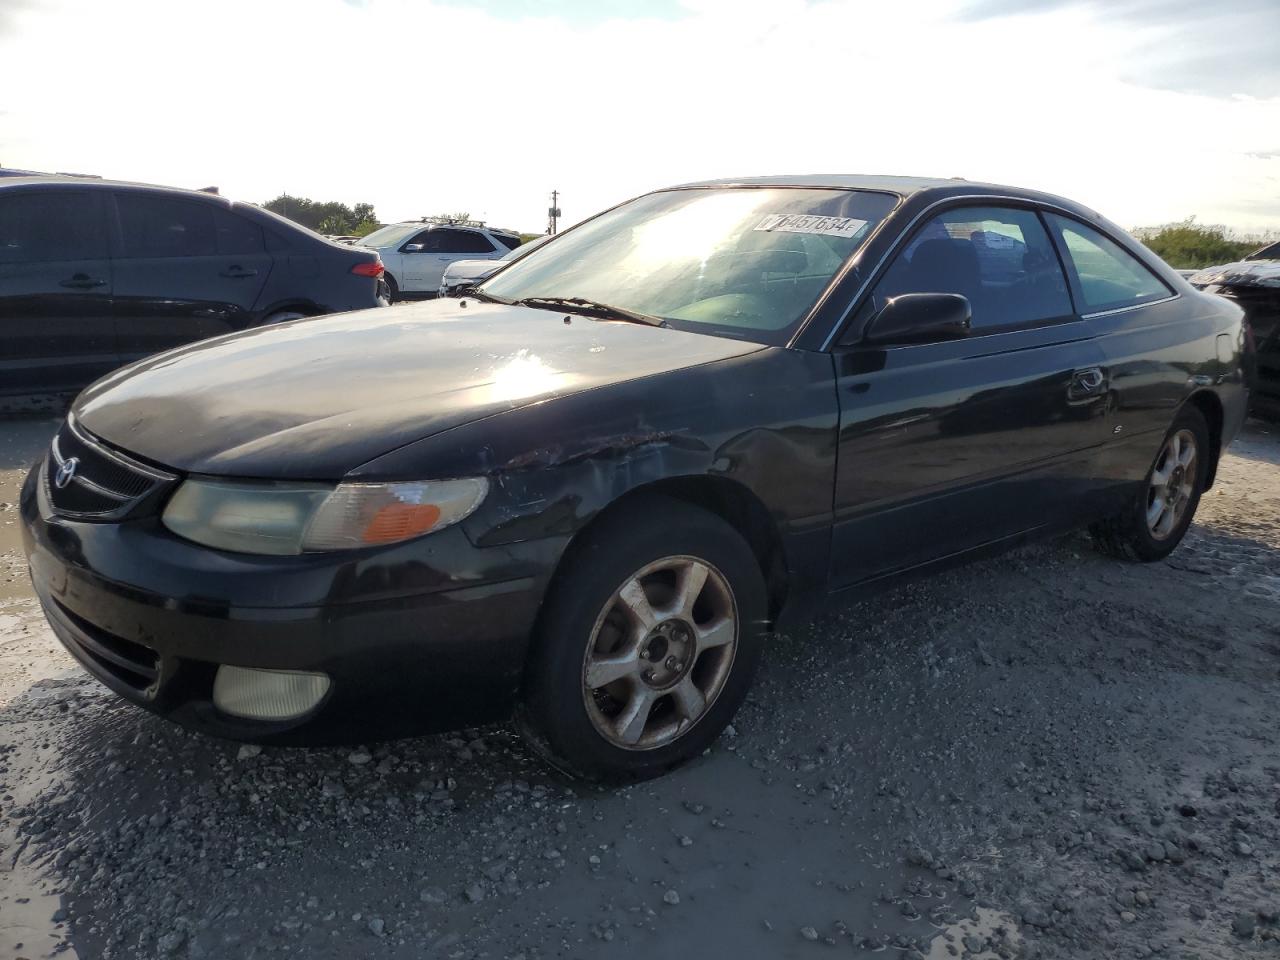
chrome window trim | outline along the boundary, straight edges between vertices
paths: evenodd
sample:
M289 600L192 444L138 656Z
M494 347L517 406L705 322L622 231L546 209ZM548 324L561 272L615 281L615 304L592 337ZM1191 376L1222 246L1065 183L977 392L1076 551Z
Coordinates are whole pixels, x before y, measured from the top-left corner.
M1148 300L1125 306L1087 313L1079 315L1082 320L1086 320L1118 314L1145 307L1169 302L1179 299L1182 295L1178 292L1166 297L1153 300Z
M1080 222L1080 214L1053 203L1033 198L999 194L951 195L934 201L915 215L900 231L897 240L876 263L850 301L848 308L834 324L819 348L823 352L829 351L834 340L845 327L855 308L861 301L887 261L898 252L905 238L909 236L920 221L941 206L976 201L989 205L1012 202L1039 211L1048 210ZM830 292L854 265L854 261L850 261L809 313L787 345L790 348L805 331ZM1175 292L1169 298L1121 308L1118 310L1126 310L1179 298L1182 294ZM1125 250L1125 245L1116 241L1108 232L1090 224L1090 227ZM1109 310L1101 313L1077 314L1083 320L1114 312ZM877 228L876 234L891 217L891 213ZM865 249L874 237L874 232L861 249Z

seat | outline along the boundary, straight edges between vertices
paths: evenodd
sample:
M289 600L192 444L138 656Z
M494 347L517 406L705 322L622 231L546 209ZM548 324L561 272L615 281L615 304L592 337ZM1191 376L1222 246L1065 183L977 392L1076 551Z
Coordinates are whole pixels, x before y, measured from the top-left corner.
M929 239L919 244L912 255L904 289L915 292L948 293L960 294L968 298L977 316L983 291L977 254L969 239Z

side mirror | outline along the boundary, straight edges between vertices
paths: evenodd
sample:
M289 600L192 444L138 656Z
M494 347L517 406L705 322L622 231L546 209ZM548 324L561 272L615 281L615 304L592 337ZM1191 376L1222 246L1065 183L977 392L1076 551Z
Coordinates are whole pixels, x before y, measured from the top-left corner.
M890 298L886 305L872 320L864 342L869 344L882 345L924 343L963 338L970 334L972 310L967 298L958 294L940 293L909 293Z
M425 249L423 244L419 243L408 243L402 248L402 252L407 253L416 253L421 252Z

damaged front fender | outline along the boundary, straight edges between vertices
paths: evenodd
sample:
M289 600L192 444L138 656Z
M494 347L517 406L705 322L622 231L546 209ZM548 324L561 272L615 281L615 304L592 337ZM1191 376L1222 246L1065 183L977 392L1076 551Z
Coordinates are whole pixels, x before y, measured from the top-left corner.
M765 507L794 577L820 579L825 576L835 469L838 415L829 355L771 348L745 355L575 394L524 407L432 436L365 465L352 478L488 476L492 487L485 504L462 525L472 542L485 548L556 537L564 546L603 510L631 494L664 481L728 481L741 487Z

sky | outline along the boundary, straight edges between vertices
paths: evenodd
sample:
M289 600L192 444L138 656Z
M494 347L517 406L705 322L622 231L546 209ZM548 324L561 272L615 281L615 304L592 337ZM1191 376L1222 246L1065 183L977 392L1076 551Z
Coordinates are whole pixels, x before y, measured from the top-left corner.
M279 194L373 204L384 222L458 211L529 232L542 231L553 187L568 224L649 189L699 179L787 173L872 173L956 177L1036 188L1070 197L1131 228L1194 217L1248 232L1280 230L1280 0L349 0L0 0L0 165L196 187L216 185L228 196L261 203Z

